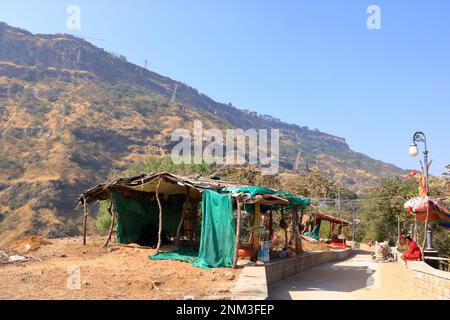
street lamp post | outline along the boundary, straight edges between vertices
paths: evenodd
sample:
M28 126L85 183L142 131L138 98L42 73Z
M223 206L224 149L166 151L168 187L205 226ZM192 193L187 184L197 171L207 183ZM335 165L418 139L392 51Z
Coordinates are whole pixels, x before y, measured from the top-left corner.
M424 144L424 159L425 181L425 185L428 190L429 188L429 164L428 157L429 153L427 147L427 143L426 136L423 132L419 131L413 134L413 141L409 148L409 152L412 157L416 157L419 153L419 149L417 143L422 141ZM428 224L426 232L426 247L424 251L431 253L429 254L433 254L437 251L433 248L432 233L431 224Z

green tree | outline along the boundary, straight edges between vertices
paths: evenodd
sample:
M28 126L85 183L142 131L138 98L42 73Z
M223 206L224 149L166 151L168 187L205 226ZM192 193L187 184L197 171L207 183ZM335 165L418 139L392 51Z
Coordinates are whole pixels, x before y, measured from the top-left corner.
M446 172L445 171L443 175L447 177L450 177L450 165L448 165L445 167L447 171Z
M417 180L413 179L409 180L404 180L398 177L393 178L385 178L380 181L379 185L368 192L361 200L362 204L361 209L362 224L358 227L365 229L365 236L364 241L371 239L378 241L384 241L388 240L391 244L395 244L397 236L397 220L399 216L407 223L403 223L404 232L408 230L409 225L413 220L411 216L406 216L404 209L405 202L417 195Z
M340 195L350 195L350 192L346 190L337 182L318 169L315 169L307 174L302 174L290 175L286 177L282 184L282 188L290 192L298 195L302 195L315 198L336 198Z
M234 167L218 168L211 174L215 177L221 180L233 182L242 184L246 185L259 186L263 186L269 188L276 189L280 189L281 185L280 179L278 175L262 175L261 171L258 167L254 166L248 166L244 167Z
M170 157L148 157L142 161L132 164L128 170L126 170L126 175L137 175L145 173L168 172L174 174L182 175L186 175L199 174L204 176L209 175L212 170L215 166L204 163L200 164L175 164Z
M111 201L101 201L100 204L99 212L98 216L96 220L96 225L97 229L101 232L108 232L110 228L111 222L111 216L108 210L111 204Z

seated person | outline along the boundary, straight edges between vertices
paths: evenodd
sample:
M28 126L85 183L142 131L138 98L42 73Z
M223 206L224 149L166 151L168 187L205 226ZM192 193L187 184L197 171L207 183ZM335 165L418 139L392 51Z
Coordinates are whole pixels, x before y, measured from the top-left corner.
M404 253L403 252L402 259L405 261L421 261L422 259L422 254L420 249L416 243L417 242L413 241L411 237L408 236L404 239L406 239L406 243L408 244L408 251Z

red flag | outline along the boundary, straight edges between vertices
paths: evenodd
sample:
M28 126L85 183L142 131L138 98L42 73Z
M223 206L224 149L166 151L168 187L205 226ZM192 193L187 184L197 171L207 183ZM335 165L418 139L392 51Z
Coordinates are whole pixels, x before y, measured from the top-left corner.
M403 177L407 178L410 178L417 175L418 172L415 170L412 171L408 174Z

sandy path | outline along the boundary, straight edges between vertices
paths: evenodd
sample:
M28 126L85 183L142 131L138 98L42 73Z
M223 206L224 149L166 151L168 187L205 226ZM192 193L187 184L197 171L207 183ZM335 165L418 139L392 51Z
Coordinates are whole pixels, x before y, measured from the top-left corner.
M356 254L351 258L347 260L335 263L329 263L318 266L299 275L283 282L273 287L269 290L270 298L276 300L337 300L421 300L426 298L416 294L411 282L409 272L404 265L397 263L379 263L372 261L371 253L366 251L356 251Z

